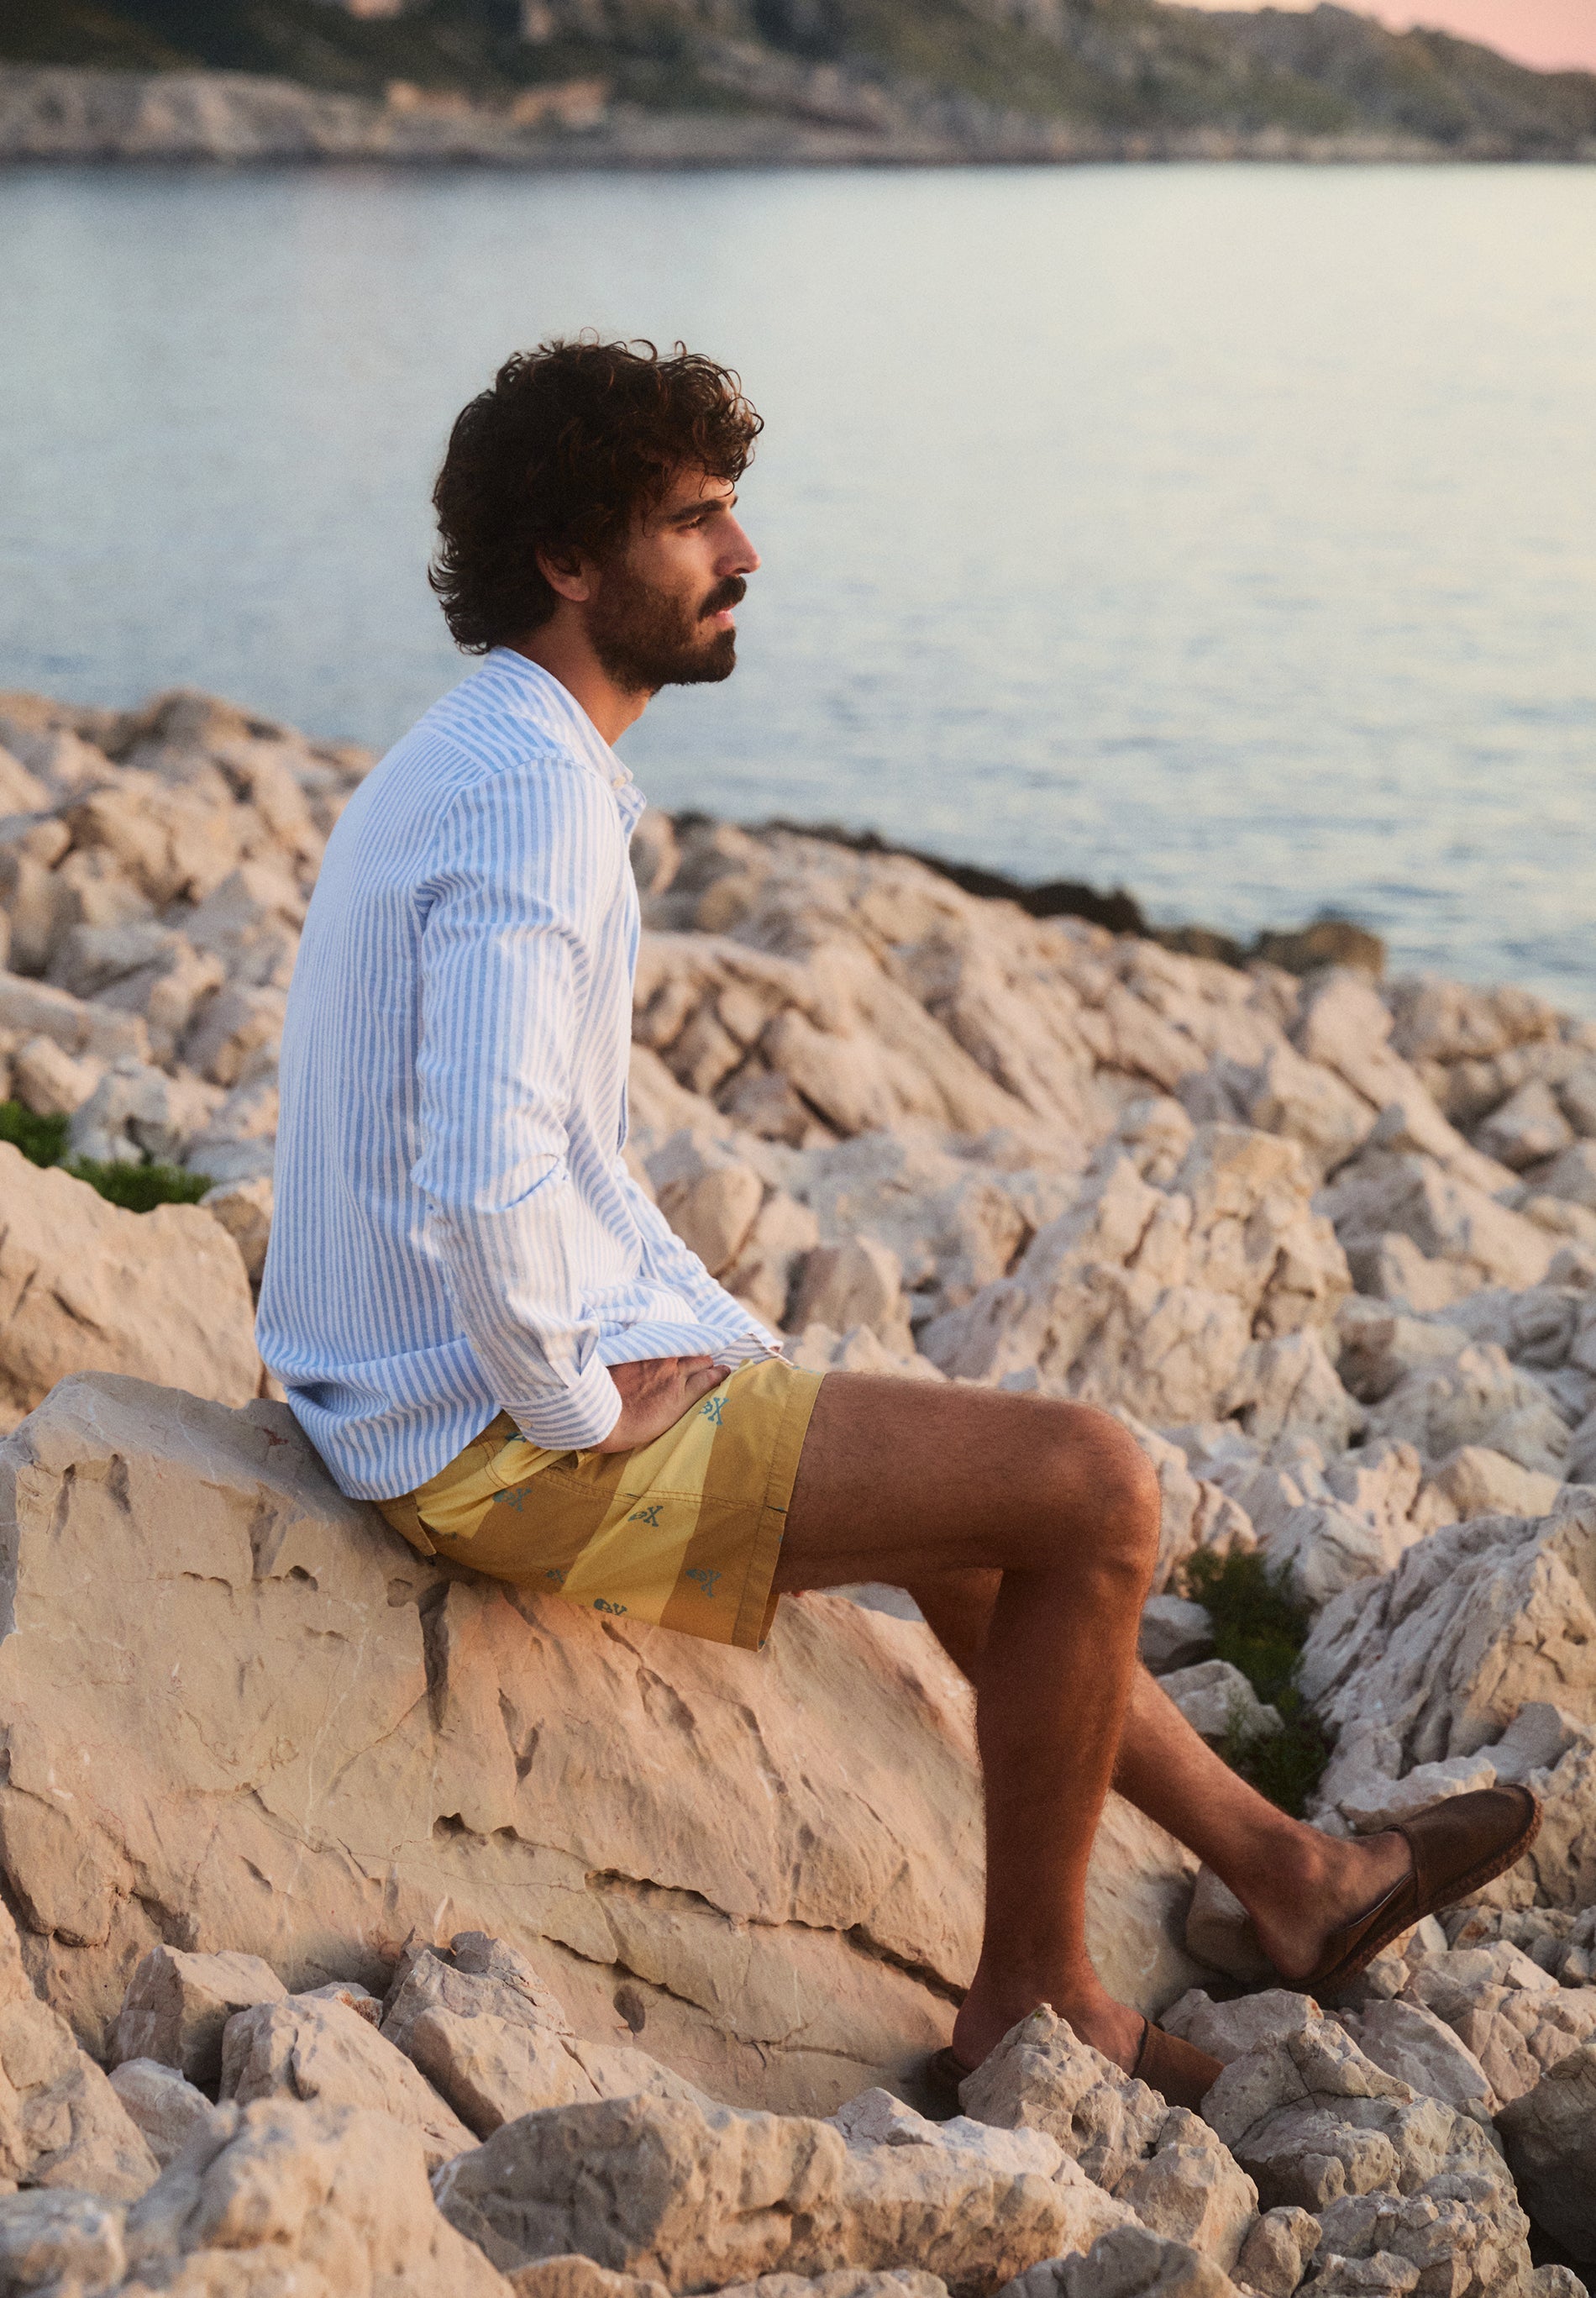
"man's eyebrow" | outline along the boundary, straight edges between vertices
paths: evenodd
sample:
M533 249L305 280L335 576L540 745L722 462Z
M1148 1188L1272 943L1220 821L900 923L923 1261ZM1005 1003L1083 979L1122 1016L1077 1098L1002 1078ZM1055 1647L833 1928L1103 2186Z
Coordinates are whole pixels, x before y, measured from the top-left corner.
M738 499L735 492L724 497L703 498L664 514L664 523L669 525L686 524L709 511L732 509Z

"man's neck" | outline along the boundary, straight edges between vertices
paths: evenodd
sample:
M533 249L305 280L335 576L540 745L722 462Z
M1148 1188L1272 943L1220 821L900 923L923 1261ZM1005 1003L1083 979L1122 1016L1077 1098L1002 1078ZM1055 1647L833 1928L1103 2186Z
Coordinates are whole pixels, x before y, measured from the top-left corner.
M539 666L562 684L586 713L605 741L613 747L644 712L651 697L646 691L630 691L619 687L600 664L580 619L562 609L522 641L512 643L512 649Z

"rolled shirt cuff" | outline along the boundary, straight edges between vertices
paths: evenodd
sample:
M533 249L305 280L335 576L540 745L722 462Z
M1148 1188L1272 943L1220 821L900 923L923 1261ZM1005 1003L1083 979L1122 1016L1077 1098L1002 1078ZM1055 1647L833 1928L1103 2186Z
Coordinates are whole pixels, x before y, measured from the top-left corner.
M520 1430L532 1442L547 1450L569 1451L589 1450L605 1442L621 1414L622 1399L608 1368L593 1356L572 1386L506 1406Z

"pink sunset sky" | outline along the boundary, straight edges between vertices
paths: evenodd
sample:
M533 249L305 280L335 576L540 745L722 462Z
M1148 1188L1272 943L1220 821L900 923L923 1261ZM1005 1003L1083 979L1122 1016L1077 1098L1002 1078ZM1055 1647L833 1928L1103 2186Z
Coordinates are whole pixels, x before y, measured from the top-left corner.
M1596 0L1427 0L1423 5L1384 4L1382 1L1359 9L1401 30L1417 25L1449 30L1460 36L1484 42L1524 62L1542 69L1580 68L1596 70ZM1188 4L1209 7L1235 6L1238 0L1188 0ZM1304 8L1314 0L1276 0L1276 4Z

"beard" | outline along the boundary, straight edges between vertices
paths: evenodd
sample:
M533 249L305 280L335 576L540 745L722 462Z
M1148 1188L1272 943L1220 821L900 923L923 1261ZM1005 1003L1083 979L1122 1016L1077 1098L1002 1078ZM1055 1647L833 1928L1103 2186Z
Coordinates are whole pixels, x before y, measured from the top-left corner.
M736 662L736 631L707 631L704 626L712 616L741 601L748 587L742 576L728 576L695 605L659 589L617 560L605 568L601 585L588 618L588 632L602 668L625 691L654 693L665 685L721 682L730 675Z

